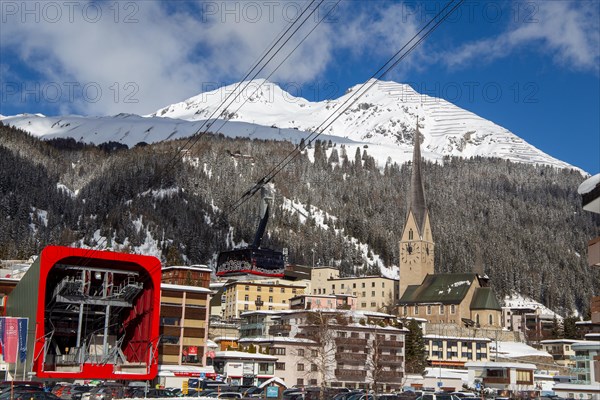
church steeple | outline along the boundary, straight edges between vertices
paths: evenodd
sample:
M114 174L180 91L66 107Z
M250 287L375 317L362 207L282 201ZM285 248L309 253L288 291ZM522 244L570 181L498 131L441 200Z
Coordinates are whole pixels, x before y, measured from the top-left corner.
M421 140L417 118L417 124L414 141L410 191L407 196L409 200L407 215L401 238L399 242L400 257L399 274L399 293L403 294L409 285L420 285L428 274L434 274L434 243L432 235L429 214L426 207L424 188L421 171L422 162L420 148Z
M414 138L414 143L411 180L410 204L408 210L412 212L416 221L419 232L419 236L423 236L423 231L426 213L426 205L425 201L424 188L421 175L421 159L420 144L421 142L419 129L418 116Z

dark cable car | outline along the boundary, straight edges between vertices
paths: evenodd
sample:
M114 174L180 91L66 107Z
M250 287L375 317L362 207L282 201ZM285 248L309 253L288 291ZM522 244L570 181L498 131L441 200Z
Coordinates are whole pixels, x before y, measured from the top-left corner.
M282 252L260 247L269 217L269 201L272 197L267 188L263 187L261 191L262 197L261 209L264 209L253 243L248 247L221 252L218 257L216 271L216 276L221 276L239 274L250 274L274 277L284 277L285 258Z

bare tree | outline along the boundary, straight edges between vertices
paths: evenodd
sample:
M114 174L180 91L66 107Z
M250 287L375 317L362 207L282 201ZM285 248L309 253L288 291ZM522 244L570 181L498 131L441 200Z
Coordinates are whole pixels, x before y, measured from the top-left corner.
M296 336L302 336L314 341L315 345L297 355L311 366L309 373L315 372L318 374L320 382L320 400L325 399L325 389L328 382L334 379L333 366L336 365L335 357L337 349L335 343L337 319L335 313L327 312L320 310L307 312L306 325L301 327L301 332Z

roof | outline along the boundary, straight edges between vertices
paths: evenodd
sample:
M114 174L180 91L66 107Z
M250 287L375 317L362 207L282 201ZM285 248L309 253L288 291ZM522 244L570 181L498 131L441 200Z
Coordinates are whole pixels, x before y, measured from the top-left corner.
M421 285L413 287L409 286L399 301L400 304L435 303L454 304L459 304L463 300L472 284L477 278L475 273L448 273L444 274L428 274Z
M171 284L161 283L161 289L171 290L182 291L200 293L204 293L209 294L213 292L210 289L203 287L192 286L182 285Z
M495 294L491 288L487 287L480 287L475 289L475 292L470 305L470 309L475 310L494 310L501 311L502 309L497 299Z
M238 351L219 351L215 353L215 358L238 359L260 360L271 361L276 361L278 358L274 356L271 356L258 353L249 353Z
M491 339L487 338L479 337L464 337L446 336L434 334L426 334L428 335L423 335L423 338L430 339L444 339L448 340L465 341L474 341L487 342L491 342Z
M528 363L508 362L502 362L480 361L474 361L465 363L466 368L472 367L473 368L486 368L490 369L499 368L507 368L522 369L535 370L537 369L536 365Z
M410 201L409 210L414 216L420 236L423 236L423 230L427 212L425 199L424 188L421 173L421 163L422 161L420 149L420 133L417 119L416 131L414 135L414 144L411 177Z
M262 383L259 387L259 388L263 388L267 386L271 385L271 383L276 383L283 387L288 388L289 386L281 379L277 377L273 377Z
M205 265L193 265L189 266L167 266L162 268L162 271L175 270L188 270L204 272L212 272L212 269Z

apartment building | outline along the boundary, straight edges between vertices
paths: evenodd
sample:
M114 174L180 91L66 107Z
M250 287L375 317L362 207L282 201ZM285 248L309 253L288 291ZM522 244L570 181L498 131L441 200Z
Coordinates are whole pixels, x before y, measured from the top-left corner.
M337 269L330 267L322 267L320 268L315 268L311 276L311 295L335 295L344 294L356 296L356 308L361 310L378 311L394 306L398 298L399 282L396 280L380 276L346 277L340 279Z
M467 362L478 361L488 361L490 352L489 347L491 340L487 338L463 337L457 337L438 335L423 335L428 359L432 366L463 368Z
M226 283L223 288L222 299L222 315L225 320L229 320L239 318L243 312L261 310L282 310L289 309L289 303L291 298L300 294L304 294L308 286L308 282L299 282L289 283L283 280L277 279L273 280L237 281Z

